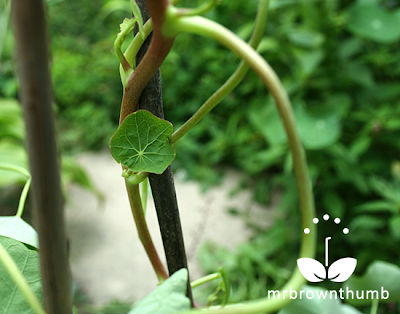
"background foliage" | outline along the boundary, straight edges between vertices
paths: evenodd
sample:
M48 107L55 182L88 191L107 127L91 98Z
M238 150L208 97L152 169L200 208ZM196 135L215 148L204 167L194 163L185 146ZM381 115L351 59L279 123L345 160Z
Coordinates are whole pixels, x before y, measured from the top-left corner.
M325 213L343 220L339 227L333 224L320 229L318 259L323 260L323 238L334 233L338 245L332 246L330 252L332 261L348 255L358 258L357 274L362 274L370 263L377 258L399 265L400 223L400 7L399 1L390 0L274 0L271 5L265 36L258 49L279 75L292 99L301 136L306 149L316 197L317 214L320 218ZM259 230L254 239L233 253L211 245L203 248L202 260L206 270L213 271L223 264L231 275L233 286L233 300L253 299L282 284L295 266L294 255L298 248L299 220L296 188L285 136L272 100L255 74L249 73L240 86L236 89L191 132L176 145L177 155L173 167L185 169L188 176L208 184L218 182L220 176L218 170L227 166L239 168L250 176L248 184L254 188L256 202L269 203L271 194L279 192L282 196L274 225L269 231ZM53 1L48 2L53 61L52 68L61 141L64 152L72 152L82 149L100 149L106 145L117 126L122 90L118 75L118 61L113 51L112 43L118 30L118 25L129 12L112 9L111 1ZM177 129L235 69L238 59L219 45L204 38L181 34L162 68L165 116ZM207 16L229 27L247 41L250 35L258 1L223 1ZM3 42L0 70L1 121L7 121L9 115L15 116L9 104L17 95L18 88L12 51L12 39L8 34ZM0 150L19 154L22 138L16 126L20 121L1 123ZM349 227L351 236L343 236L340 227ZM201 1L182 1L183 6L194 6ZM114 8L121 8L113 1ZM0 156L11 156L8 152Z

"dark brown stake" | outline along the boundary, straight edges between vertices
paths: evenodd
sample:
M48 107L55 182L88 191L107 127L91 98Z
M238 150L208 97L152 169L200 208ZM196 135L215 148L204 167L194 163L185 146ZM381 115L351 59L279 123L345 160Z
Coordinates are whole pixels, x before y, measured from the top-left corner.
M67 243L64 223L63 204L53 119L51 83L50 79L45 10L43 0L12 0L12 13L17 50L17 58L20 83L20 95L23 106L27 137L30 169L32 177L32 191L34 202L34 218L39 238L41 271L44 303L48 314L72 314L71 279L67 251Z
M188 268L181 225L172 171L170 165L162 175L150 174L149 179L157 213L161 233L169 271L170 275L178 270L182 268ZM161 74L159 69L143 91L139 101L139 108L147 110L151 112L158 117L164 118L162 98L161 79ZM136 62L138 65L146 52L151 40L151 36L149 36L140 50L136 58ZM145 0L139 0L137 2L141 10L144 22L150 17L147 9ZM188 280L187 294L193 305L192 293L190 285L190 280Z

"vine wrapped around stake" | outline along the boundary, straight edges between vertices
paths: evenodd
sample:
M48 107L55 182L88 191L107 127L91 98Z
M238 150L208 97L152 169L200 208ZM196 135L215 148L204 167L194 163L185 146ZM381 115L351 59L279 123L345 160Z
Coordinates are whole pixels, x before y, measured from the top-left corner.
M199 16L191 16L196 10L178 9L169 4L167 0L148 0L147 3L152 15L154 26L154 36L148 52L136 71L131 74L124 90L124 97L122 102L120 123L137 109L137 104L143 85L147 84L147 80L159 66L167 54L175 38L179 32L187 32L206 36L219 42L238 55L245 63L240 66L239 70L227 84L212 97L183 127L171 136L170 142L175 143L205 116L241 79L246 71L246 66L250 67L257 73L271 93L274 98L286 132L293 161L299 193L302 219L302 229L309 228L311 232L307 235L302 233L300 257L311 257L315 256L316 226L311 223L315 214L313 196L304 149L303 149L289 99L278 77L266 61L250 46L229 30L217 23ZM236 305L221 309L209 309L209 313L260 313L277 311L291 301L287 299L261 299L240 305ZM305 282L304 276L296 269L283 289L299 290Z

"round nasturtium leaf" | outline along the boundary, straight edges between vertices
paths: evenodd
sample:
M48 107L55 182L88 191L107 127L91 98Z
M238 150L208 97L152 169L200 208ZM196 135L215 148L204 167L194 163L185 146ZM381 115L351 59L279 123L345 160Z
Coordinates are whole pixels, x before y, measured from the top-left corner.
M171 164L175 157L175 150L168 140L173 131L173 127L171 123L155 116L150 112L143 110L139 110L127 116L112 138L110 144L111 152L116 161L134 172L138 172L142 171L159 174L163 173L167 167Z
M349 22L347 26L350 31L356 35L363 37L382 44L389 44L397 42L400 38L400 10L390 12L375 4L368 5L366 4L357 4L349 10L350 15Z

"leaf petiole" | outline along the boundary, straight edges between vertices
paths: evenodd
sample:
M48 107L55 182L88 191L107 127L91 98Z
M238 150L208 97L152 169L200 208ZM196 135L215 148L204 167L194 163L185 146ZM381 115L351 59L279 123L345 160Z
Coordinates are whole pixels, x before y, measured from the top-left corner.
M126 179L129 184L138 184L142 182L148 177L149 173L149 172L142 171L140 172L135 173L128 169L124 169L123 172L122 176Z
M211 96L205 102L194 115L187 120L178 130L171 135L170 141L172 145L177 142L195 126L217 105L240 83L248 71L249 67L243 60L241 62L235 71L223 85ZM266 23L269 0L261 0L258 9L254 29L249 44L256 49L261 40L264 30L265 23Z
M208 275L203 277L196 280L192 282L191 283L191 287L194 288L198 287L199 286L217 279L221 278L221 276L220 272L211 274Z
M138 25L139 33L144 41L146 37L143 28L143 20L140 9L139 8L135 0L131 0L131 8L133 12L133 14L137 21Z
M142 206L144 214L146 214L147 205L148 191L149 182L148 178L146 178L140 183L141 185L141 192Z
M132 69L121 50L122 43L123 43L127 35L133 28L138 19L134 18L130 19L125 18L123 22L123 23L120 24L120 30L121 30L118 34L116 39L114 42L114 48L119 59L122 67L125 73Z
M24 208L24 207L29 190L31 183L32 178L31 177L30 173L25 169L21 167L13 165L7 164L0 164L0 169L13 171L18 172L22 174L28 178L25 184L22 192L20 198L17 212L16 216L21 218Z

